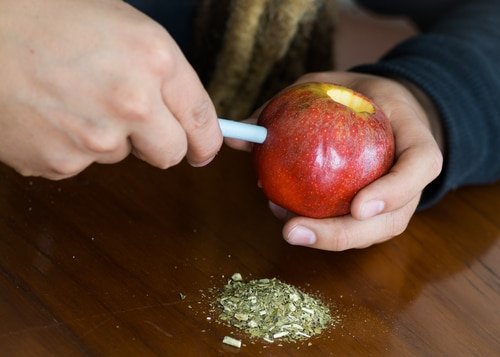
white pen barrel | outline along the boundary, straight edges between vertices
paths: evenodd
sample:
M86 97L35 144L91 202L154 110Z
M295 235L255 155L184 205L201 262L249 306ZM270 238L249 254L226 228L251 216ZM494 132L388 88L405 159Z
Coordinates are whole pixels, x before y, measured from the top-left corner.
M267 134L267 129L261 126L245 123L224 119L219 119L219 123L223 136L225 137L243 140L255 143L262 143L265 141Z

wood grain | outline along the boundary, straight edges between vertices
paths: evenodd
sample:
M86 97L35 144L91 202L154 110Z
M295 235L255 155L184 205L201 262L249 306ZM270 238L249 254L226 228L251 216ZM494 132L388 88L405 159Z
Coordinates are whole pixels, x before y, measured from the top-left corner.
M127 355L210 356L238 354L242 356L410 355L494 356L500 354L500 185L464 188L450 194L436 207L415 215L403 236L367 249L335 253L290 246L281 239L281 225L268 210L266 201L256 184L249 154L223 149L214 163L205 168L195 169L183 164L165 171L155 169L132 158L113 166L95 165L75 178L56 182L20 176L5 166L0 166L0 356L87 355L123 356ZM217 316L210 308L209 288L221 288L234 271L250 278L277 277L310 292L319 293L341 319L341 323L307 342L272 345L252 340L237 331L215 322ZM222 344L222 337L228 334L242 338L245 345L239 350Z

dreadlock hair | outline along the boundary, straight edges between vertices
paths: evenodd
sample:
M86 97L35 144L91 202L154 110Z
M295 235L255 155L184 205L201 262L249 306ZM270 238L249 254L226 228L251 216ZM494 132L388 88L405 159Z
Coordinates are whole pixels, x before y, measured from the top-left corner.
M207 89L215 105L219 115L235 119L243 119L278 91L291 84L303 73L333 69L333 35L335 20L335 0L199 0L195 22L195 35L192 61Z

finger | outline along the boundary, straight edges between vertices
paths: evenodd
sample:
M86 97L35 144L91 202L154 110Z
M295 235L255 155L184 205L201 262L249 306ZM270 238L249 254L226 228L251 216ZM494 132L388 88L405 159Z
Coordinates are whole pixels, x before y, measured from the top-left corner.
M305 74L298 78L294 84L297 84L311 82L322 82L333 83L349 87L354 85L353 80L354 82L352 73L348 72L311 72Z
M30 144L32 147L33 156L29 158L29 163L25 166L30 168L28 172L29 176L38 176L54 180L59 180L75 176L89 166L94 162L94 157L88 152L84 150L69 136L65 132L41 127L39 133ZM43 140L49 136L50 140ZM26 170L23 174L27 173Z
M131 143L127 136L126 130L123 125L118 124L122 121L109 121L102 121L108 124L100 125L95 125L90 127L78 128L72 131L70 136L77 147L84 153L93 158L95 162L105 164L117 163L127 157L131 151Z
M42 159L42 162L45 162L45 167L37 173L36 171L31 174L34 176L39 176L53 180L60 180L75 176L89 166L94 162L93 157L82 152L81 151L67 145L63 145L65 151L53 150L48 151L49 155L46 159ZM52 148L57 148L57 144Z
M359 220L368 219L383 212L389 212L400 208L406 205L417 196L419 195L426 185L434 179L440 173L440 160L433 148L425 144L411 147L402 153L396 163L389 172L363 189L356 195L351 204L351 213L353 217Z
M289 244L306 246L319 249L333 251L341 251L354 248L364 248L379 243L383 242L404 232L418 204L419 197L417 197L405 206L395 211L380 215L364 221L360 221L349 215L328 219L319 220L302 217L295 217L285 224L283 231L284 238Z
M251 152L253 147L253 144L247 141L237 139L229 138L224 138L224 143L231 148L237 150Z
M427 185L439 175L442 165L442 155L430 132L417 120L412 121L406 118L399 120L395 120L391 122L396 140L397 160L388 173L361 190L355 197L351 204L351 213L354 218L362 220L367 219L383 212L388 212L403 207L422 191Z
M187 159L194 166L202 166L211 161L215 156L219 150L222 143L222 136L218 122L214 106L196 74L180 53L175 73L165 83L162 89L162 94L164 102L186 132L188 144Z
M184 157L187 151L187 139L184 130L179 123L163 104L158 104L156 109L149 120L137 124L130 135L130 139L132 147L132 153L137 157L145 161L154 166L164 169L178 164Z

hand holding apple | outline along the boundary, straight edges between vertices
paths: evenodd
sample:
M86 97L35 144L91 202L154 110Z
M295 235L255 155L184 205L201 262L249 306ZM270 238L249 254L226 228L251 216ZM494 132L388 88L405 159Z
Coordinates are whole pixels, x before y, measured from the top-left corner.
M262 189L271 201L293 212L308 217L323 218L349 214L351 201L358 191L388 171L394 159L394 138L389 121L377 105L361 94L344 87L327 83L310 82L293 86L277 95L268 103L259 116L258 123L268 129L267 140L261 145L254 146L254 159Z
M395 141L395 162L388 172L368 185L356 194L350 205L350 214L338 217L317 219L294 215L285 209L270 202L271 209L275 215L286 220L283 230L283 236L291 244L300 245L327 250L338 251L354 248L363 248L389 239L402 233L406 228L418 204L423 189L438 176L441 170L443 157L442 152L444 146L438 114L429 98L416 87L404 81L350 72L324 72L305 75L296 83L315 82L337 83L359 92L372 99L382 110L390 121ZM241 141L225 140L229 145L237 149L250 150L251 146ZM257 119L248 119L254 123Z

